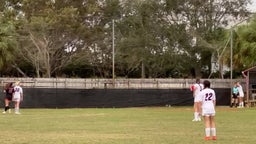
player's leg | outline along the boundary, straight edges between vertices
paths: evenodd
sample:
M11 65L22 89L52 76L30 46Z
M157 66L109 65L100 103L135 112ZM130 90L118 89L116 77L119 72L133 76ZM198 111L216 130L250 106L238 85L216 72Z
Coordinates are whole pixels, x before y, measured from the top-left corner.
M198 101L197 103L197 121L201 121L201 117L199 112L200 110L200 105Z
M8 109L7 109L10 114L11 112L10 105L11 99L12 98L8 99Z
M242 107L241 106L241 98L242 97L238 96L238 108Z
M235 107L239 106L238 105L238 97L236 97L235 100Z
M214 140L216 140L216 129L215 122L214 115L213 115L209 117L210 121L210 123L212 138Z
M241 96L241 106L243 109L244 105L244 96Z
M235 100L234 97L234 93L231 100L231 104L230 107L233 107L234 105Z
M244 107L243 98L243 96L239 96L239 107L242 108Z
M9 102L8 98L5 98L5 105L4 112L2 113L6 113L6 112L9 108Z
M240 108L241 107L240 96L238 96L238 108Z
M20 101L15 101L15 114L20 114L19 109Z
M194 111L194 119L191 121L197 121L197 116L196 118L197 114L197 108L195 100L194 103L193 107Z
M195 101L194 104L194 119L191 121L198 121L199 116L199 112L198 105L199 105L198 102Z
M204 115L205 131L205 140L210 140L210 129L211 131L210 126L210 119L209 115Z
M14 101L14 110L16 113L17 109L17 101Z

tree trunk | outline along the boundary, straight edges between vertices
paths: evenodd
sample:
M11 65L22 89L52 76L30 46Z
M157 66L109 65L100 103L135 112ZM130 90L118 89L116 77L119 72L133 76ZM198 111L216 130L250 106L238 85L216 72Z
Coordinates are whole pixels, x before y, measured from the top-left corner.
M19 73L23 75L23 77L29 77L16 65L18 64L12 64L12 67L16 69Z
M145 78L145 66L143 61L142 60L141 67L141 78Z

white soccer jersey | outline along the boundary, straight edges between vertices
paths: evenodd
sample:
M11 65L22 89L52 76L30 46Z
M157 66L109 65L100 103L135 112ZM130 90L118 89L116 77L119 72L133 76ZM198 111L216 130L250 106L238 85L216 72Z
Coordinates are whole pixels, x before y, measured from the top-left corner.
M240 84L237 88L239 93L239 97L244 97L244 94L243 89L241 85Z
M202 114L203 116L208 115L215 115L215 104L216 98L215 91L213 89L207 88L203 90L199 93L199 102L203 103L202 104Z
M200 84L197 83L195 84L194 85L194 102L198 102L198 98L199 100L198 95L200 92L201 91L202 91L204 87L203 84L199 83Z
M13 97L13 101L20 101L21 95L23 92L22 88L19 86L15 86L14 89Z

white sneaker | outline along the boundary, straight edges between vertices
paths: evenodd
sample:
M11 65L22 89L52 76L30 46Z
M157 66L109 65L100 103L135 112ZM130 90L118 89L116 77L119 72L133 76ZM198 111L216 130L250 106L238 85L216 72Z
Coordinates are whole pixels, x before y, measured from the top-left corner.
M6 111L1 112L4 114L6 114Z
M9 108L8 113L11 113L11 109L10 110Z
M197 119L194 119L192 120L193 122L198 121Z
M22 113L18 112L15 112L15 114L19 114L18 115Z
M197 121L201 121L201 117L200 119L199 117Z

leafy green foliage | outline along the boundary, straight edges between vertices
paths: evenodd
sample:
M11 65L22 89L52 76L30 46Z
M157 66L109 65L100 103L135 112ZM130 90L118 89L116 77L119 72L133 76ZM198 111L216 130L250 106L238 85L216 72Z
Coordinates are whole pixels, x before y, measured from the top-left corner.
M4 67L12 65L13 61L14 63L15 53L17 49L17 35L15 26L15 22L10 19L10 18L12 11L8 10L5 9L3 13L0 13L0 69L3 69Z
M96 76L101 77L108 78L112 77L112 60L113 56L112 49L112 20L114 20L115 26L115 68L117 77L150 77L154 78L165 77L207 77L211 74L212 59L223 59L219 57L219 52L225 50L224 46L226 41L225 36L226 33L223 27L228 26L230 18L238 20L247 16L248 12L245 7L249 1L245 0L228 1L222 0L218 1L212 0L207 1L203 0L163 0L159 1L153 0L96 0L27 0L5 0L0 2L0 8L5 11L3 23L0 26L1 31L9 28L8 33L17 36L11 39L2 37L1 48L7 50L5 47L18 47L15 58L11 58L12 52L6 51L6 60L1 60L0 65L4 65L8 60L13 60L17 67L29 64L33 67L34 76L39 77L47 77L62 76L65 70L71 71L73 77L79 77L81 72L88 73L93 72ZM247 47L252 47L253 36L247 36L250 41L238 44ZM252 51L244 48L243 53L255 53ZM76 69L84 66L89 66L81 71ZM244 64L253 65L249 60ZM224 66L224 60L219 64ZM20 59L25 62L21 63ZM238 60L235 64L239 64ZM240 57L235 55L235 58Z
M256 65L255 61L256 49L256 18L254 15L254 17L249 23L249 24L242 26L240 26L237 32L237 43L235 49L235 53L234 57L237 66L241 66L243 68L249 68Z

